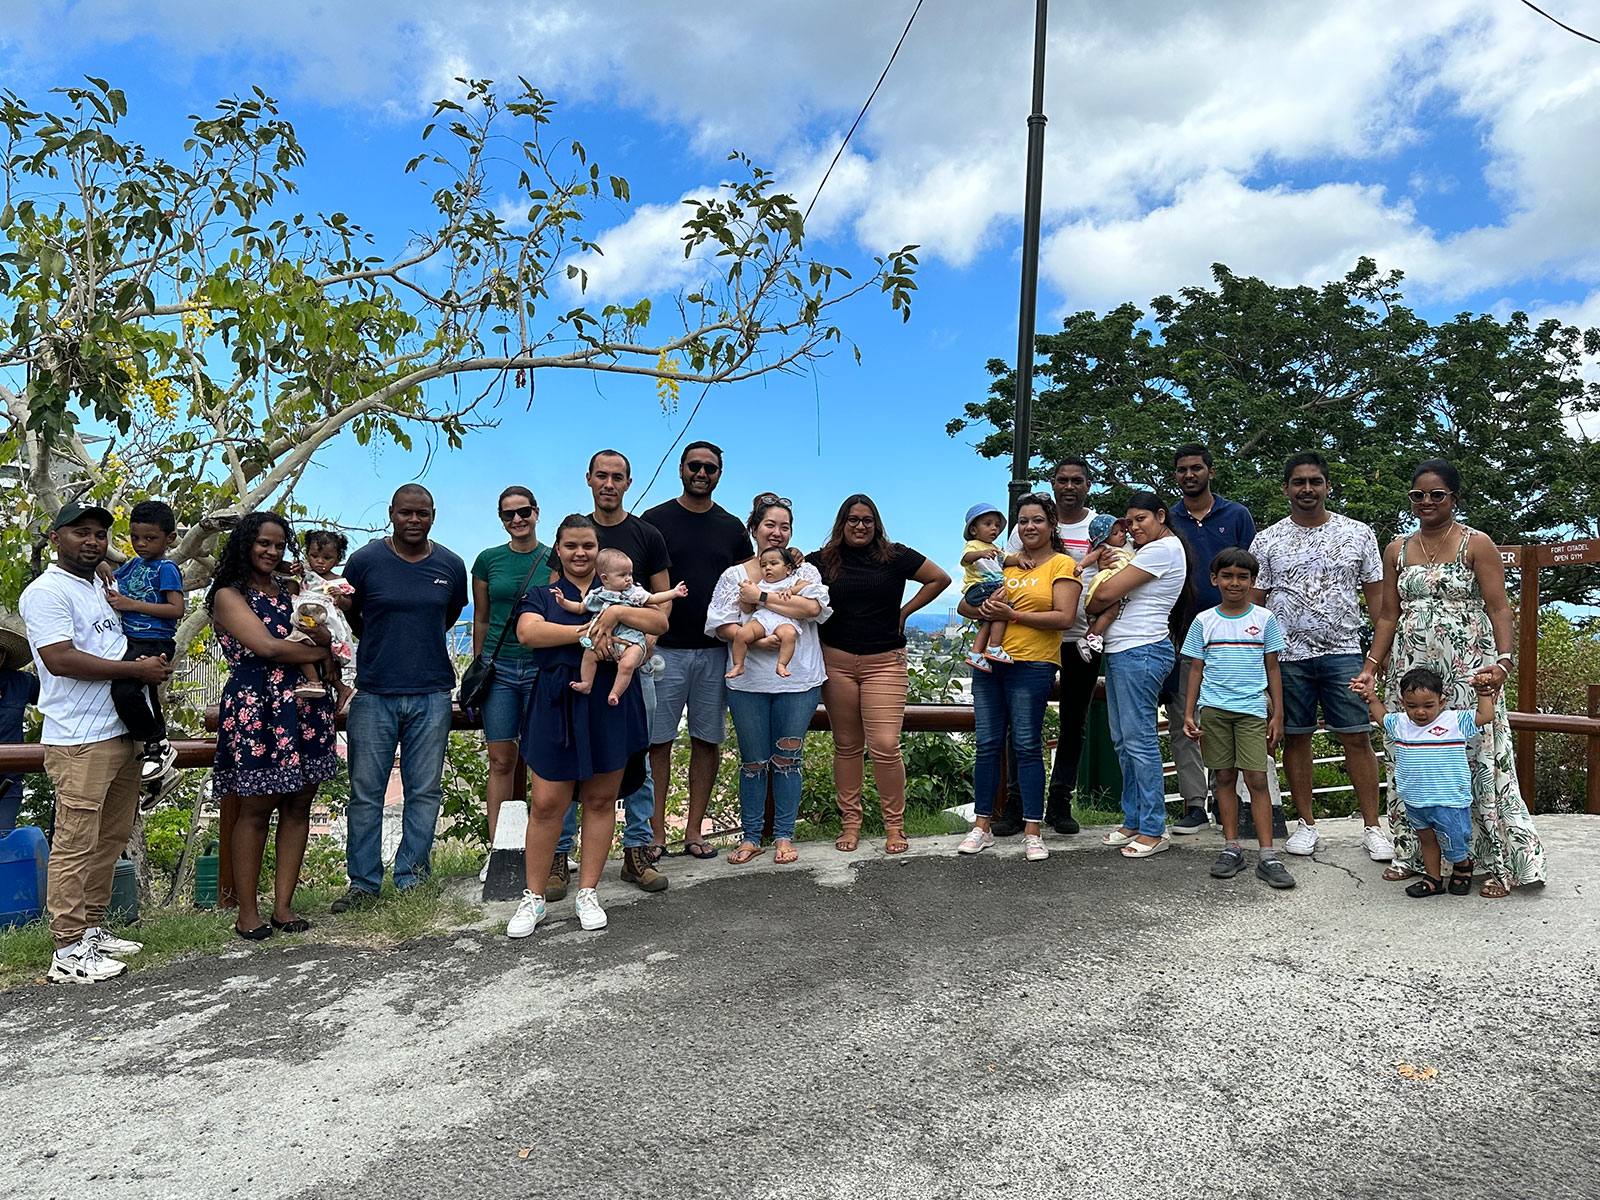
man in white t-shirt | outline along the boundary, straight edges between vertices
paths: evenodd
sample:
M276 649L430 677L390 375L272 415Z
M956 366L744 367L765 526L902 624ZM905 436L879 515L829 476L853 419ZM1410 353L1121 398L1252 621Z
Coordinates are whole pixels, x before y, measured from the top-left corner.
M132 831L140 788L140 757L111 700L111 680L130 679L158 686L172 671L164 655L123 662L126 645L120 617L95 572L105 558L112 515L105 508L68 503L52 522L49 536L58 560L24 590L19 605L39 679L45 767L55 791L55 828L48 868L47 907L55 951L47 977L54 982L96 983L124 973L127 967L116 958L140 952L142 944L115 937L104 929L116 862Z
M1058 708L1060 733L1048 786L1045 823L1062 835L1079 833L1079 824L1070 811L1084 743L1089 707L1101 669L1101 653L1091 651L1087 658L1080 654L1078 645L1088 629L1081 602L1075 623L1063 633ZM1094 477L1086 460L1078 456L1066 456L1054 467L1050 480L1057 504L1058 532L1074 561L1081 561L1090 548L1088 528L1097 513L1086 504ZM994 823L991 831L998 836L1012 836L1022 831L1020 792L1014 752L1007 743L1007 800L1002 818ZM1018 553L1021 545L1014 530L1004 547L1007 554ZM1083 576L1085 590L1093 570Z

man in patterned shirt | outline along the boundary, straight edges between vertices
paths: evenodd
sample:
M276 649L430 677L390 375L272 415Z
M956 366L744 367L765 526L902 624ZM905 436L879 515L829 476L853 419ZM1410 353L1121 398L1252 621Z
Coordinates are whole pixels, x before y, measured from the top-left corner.
M1284 704L1284 769L1300 820L1284 846L1290 854L1311 855L1319 842L1312 807L1312 735L1317 730L1319 706L1326 731L1339 740L1363 818L1365 847L1373 861L1391 861L1394 847L1379 825L1378 765L1371 742L1368 712L1348 687L1362 669L1360 593L1365 594L1369 611L1375 611L1381 596L1382 562L1375 536L1368 525L1328 511L1329 476L1326 459L1312 450L1293 455L1285 465L1283 487L1291 506L1290 516L1258 534L1250 548L1261 564L1253 599L1276 614L1287 646L1280 658Z

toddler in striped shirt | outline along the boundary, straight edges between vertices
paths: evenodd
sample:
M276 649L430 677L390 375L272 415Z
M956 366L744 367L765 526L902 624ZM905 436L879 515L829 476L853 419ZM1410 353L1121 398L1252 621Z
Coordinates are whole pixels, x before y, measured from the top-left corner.
M1373 720L1383 727L1386 742L1392 747L1391 784L1404 804L1407 818L1417 832L1425 875L1405 889L1409 897L1426 898L1442 894L1467 895L1471 889L1473 866L1470 858L1472 787L1468 747L1479 735L1477 730L1495 720L1495 691L1480 685L1475 713L1445 708L1443 676L1429 667L1415 667L1405 673L1398 682L1403 712L1388 713L1373 684L1353 680L1350 687L1367 701ZM1452 864L1448 886L1443 879L1442 863Z

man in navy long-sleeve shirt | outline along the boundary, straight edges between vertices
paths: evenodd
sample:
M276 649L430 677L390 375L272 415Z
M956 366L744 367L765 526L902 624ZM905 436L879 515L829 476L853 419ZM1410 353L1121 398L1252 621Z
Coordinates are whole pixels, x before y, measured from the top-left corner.
M350 557L344 576L354 589L347 606L358 639L356 685L347 720L351 793L347 817L347 893L331 906L338 913L371 904L381 891L383 872L381 853L384 799L398 747L404 798L402 832L393 867L395 887L401 891L427 880L442 794L442 776L456 677L446 638L467 603L467 571L461 558L429 537L435 515L432 495L421 485L407 483L394 493L389 510L393 534L365 545Z

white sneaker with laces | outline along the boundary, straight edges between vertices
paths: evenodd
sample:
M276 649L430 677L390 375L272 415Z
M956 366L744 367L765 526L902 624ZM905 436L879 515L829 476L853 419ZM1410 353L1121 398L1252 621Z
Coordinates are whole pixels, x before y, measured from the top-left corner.
M958 847L958 854L976 854L994 844L994 838L991 832L974 825Z
M507 926L507 936L511 938L520 938L528 936L533 933L538 923L545 915L546 905L543 897L525 889L520 900L516 911Z
M1309 856L1314 853L1319 843L1319 834L1314 824L1309 824L1302 819L1298 821L1295 829L1286 840L1284 848L1288 853L1299 856Z
M66 982L84 984L94 984L120 976L128 970L126 964L101 954L94 946L85 939L64 951L58 951L53 954L47 977L50 982Z
M1395 853L1393 844L1389 837L1383 833L1380 826L1369 826L1364 828L1363 837L1363 844L1372 860L1380 862L1392 861Z
M1023 842L1024 848L1024 856L1027 861L1042 861L1049 858L1050 852L1039 835L1030 834L1024 836Z
M598 899L596 889L592 888L580 888L575 898L575 908L582 930L591 931L605 928L607 924L607 916Z
M104 956L116 957L133 956L145 949L142 943L117 937L103 928L96 927L86 931L82 940L86 943L92 945L97 952Z

